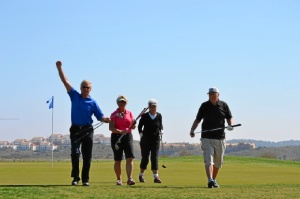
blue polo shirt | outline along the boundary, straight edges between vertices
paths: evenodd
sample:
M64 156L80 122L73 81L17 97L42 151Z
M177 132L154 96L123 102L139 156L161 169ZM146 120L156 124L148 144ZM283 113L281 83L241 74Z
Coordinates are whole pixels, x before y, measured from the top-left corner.
M79 94L73 87L69 93L68 93L70 97L71 101L71 120L72 124L80 126L88 125L93 123L92 117L93 113L94 115L99 121L104 115L95 100L93 100L90 95L88 98L82 98L80 94Z

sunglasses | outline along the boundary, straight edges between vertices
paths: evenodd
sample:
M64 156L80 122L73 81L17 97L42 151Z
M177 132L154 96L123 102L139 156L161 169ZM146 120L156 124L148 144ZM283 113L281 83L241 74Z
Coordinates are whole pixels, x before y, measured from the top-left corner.
M83 89L89 89L91 87L86 86L82 86Z

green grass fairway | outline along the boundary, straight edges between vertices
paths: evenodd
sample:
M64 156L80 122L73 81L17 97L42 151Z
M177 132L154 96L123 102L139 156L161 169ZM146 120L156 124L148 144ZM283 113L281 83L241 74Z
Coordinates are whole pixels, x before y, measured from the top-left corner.
M238 157L225 157L225 163L220 171L218 179L221 189L208 189L207 184L202 157L194 156L190 157L170 158L166 158L164 163L168 168L162 168L162 161L160 161L160 176L163 182L162 184L154 184L152 175L150 169L145 172L146 183L141 183L137 182L135 186L115 186L116 179L113 169L113 160L93 161L90 176L90 187L76 186L78 187L70 186L71 180L70 174L71 162L54 162L53 169L50 162L0 162L0 198L55 198L59 199L66 198L137 198L145 199L152 198L299 198L300 194L300 162L285 161L269 159ZM138 182L139 164L139 160L135 160L134 179ZM123 183L126 184L125 169L125 162L123 162Z

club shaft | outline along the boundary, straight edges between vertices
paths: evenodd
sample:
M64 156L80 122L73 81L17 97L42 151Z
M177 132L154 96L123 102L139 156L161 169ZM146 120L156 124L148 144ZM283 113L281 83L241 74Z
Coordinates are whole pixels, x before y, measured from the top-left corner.
M196 133L200 133L212 131L221 130L227 128L228 126L224 127L222 127L208 130L204 130L199 132L194 132ZM235 125L231 125L231 127L236 127L241 126L241 124L237 124Z
M137 120L147 111L149 107L145 108L144 108L140 114L139 114L135 120L131 125L129 128L130 129L135 125ZM118 151L119 146L118 148L118 143L120 143L122 138L126 135L124 134L122 134L117 141L115 145L115 150L116 148Z

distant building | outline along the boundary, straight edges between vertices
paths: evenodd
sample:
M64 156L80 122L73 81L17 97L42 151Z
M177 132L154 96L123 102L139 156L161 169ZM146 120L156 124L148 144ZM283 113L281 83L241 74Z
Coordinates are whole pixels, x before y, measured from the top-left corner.
M38 145L42 142L46 140L44 137L35 137L30 140L35 144Z
M96 143L107 145L110 145L111 144L110 137L106 137L102 134L95 134L93 137L93 142Z
M71 145L70 135L63 135L62 141L61 139L63 145Z
M249 143L241 142L239 143L230 143L226 144L226 152L232 152L244 150L254 149L255 148L255 144L253 143Z
M21 142L19 145L18 149L22 151L25 151L33 149L32 148L33 143L29 141L23 141L25 142Z
M8 141L0 141L0 148L9 148L11 145Z
M53 139L53 143L57 145L63 144L64 139L65 139L63 135L61 134L52 134L54 135L50 135L48 139L47 140L47 141L52 143L52 139Z
M20 145L22 143L28 141L25 139L17 139L12 143L15 145Z

